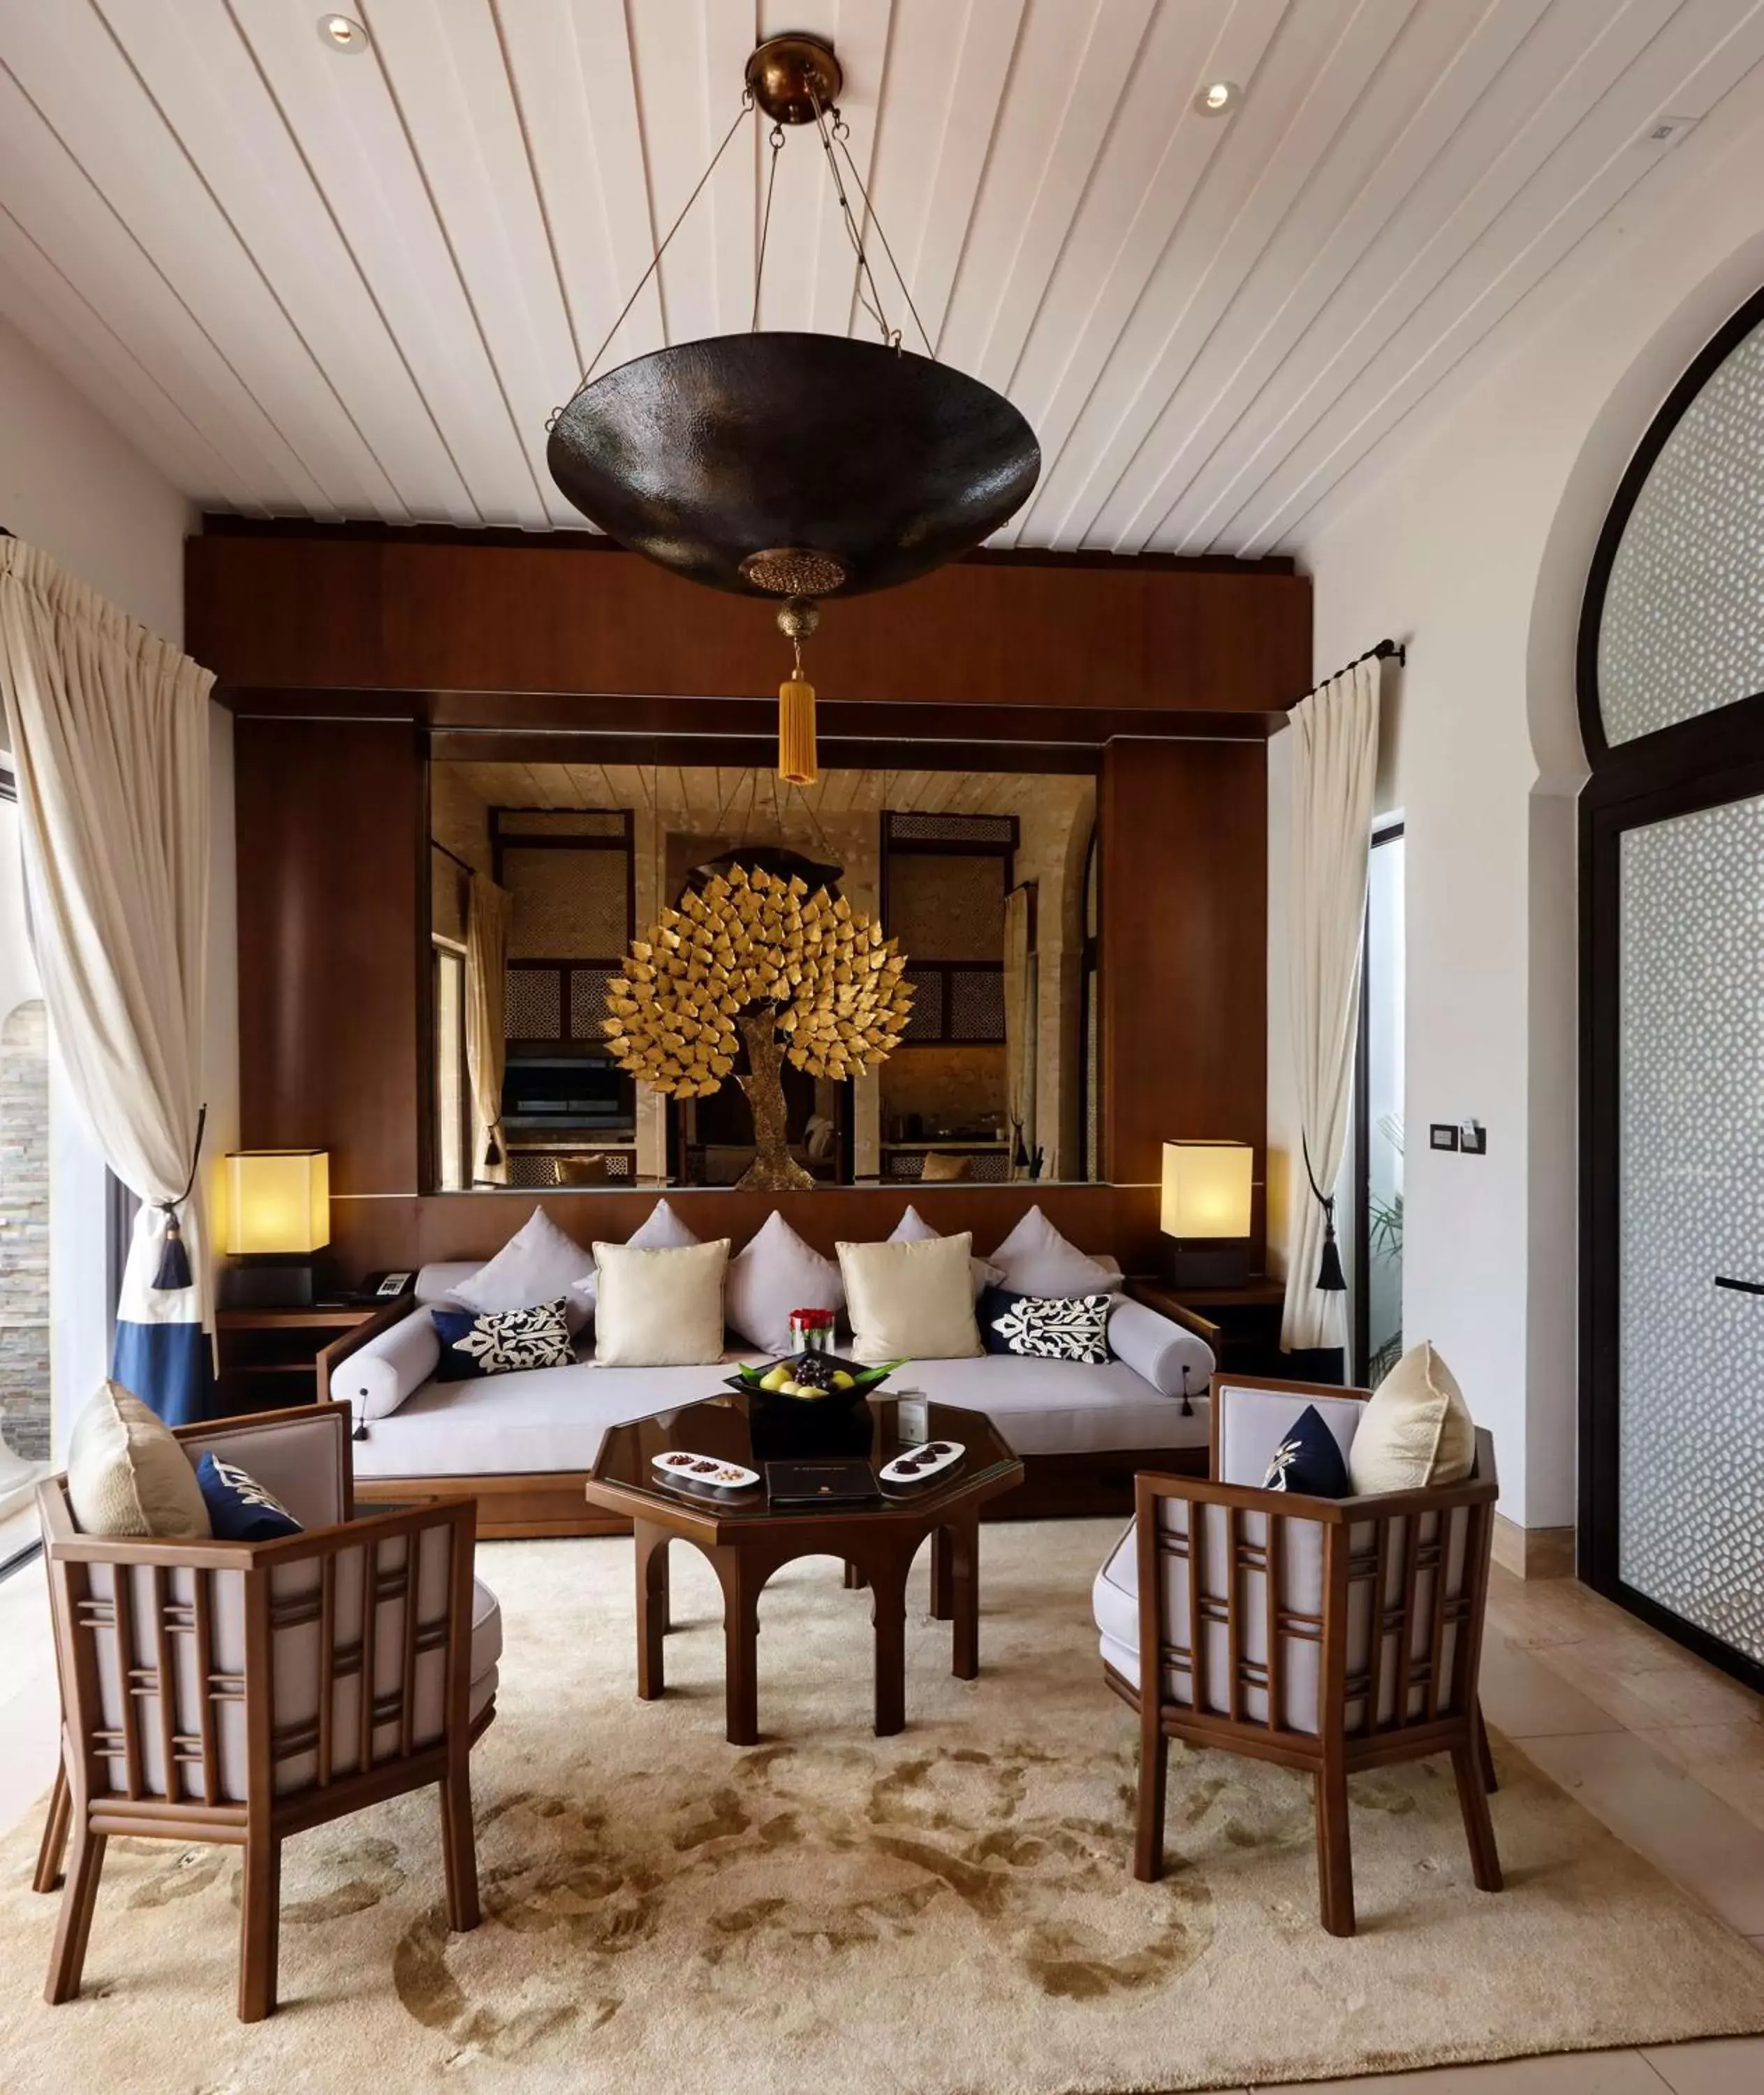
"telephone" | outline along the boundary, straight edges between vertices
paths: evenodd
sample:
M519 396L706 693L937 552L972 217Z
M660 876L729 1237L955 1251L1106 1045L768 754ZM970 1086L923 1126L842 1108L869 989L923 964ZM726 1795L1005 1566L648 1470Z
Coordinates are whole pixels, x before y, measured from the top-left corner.
M414 1285L415 1273L408 1270L390 1270L370 1274L363 1283L359 1293L360 1299L382 1301L394 1300L410 1291Z

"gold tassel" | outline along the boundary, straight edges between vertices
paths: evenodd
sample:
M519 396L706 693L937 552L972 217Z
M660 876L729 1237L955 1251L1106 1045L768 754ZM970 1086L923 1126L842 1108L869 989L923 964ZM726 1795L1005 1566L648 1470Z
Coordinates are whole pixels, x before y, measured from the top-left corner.
M799 672L779 686L779 776L786 783L800 787L814 784L818 777L815 721L815 688L800 677Z

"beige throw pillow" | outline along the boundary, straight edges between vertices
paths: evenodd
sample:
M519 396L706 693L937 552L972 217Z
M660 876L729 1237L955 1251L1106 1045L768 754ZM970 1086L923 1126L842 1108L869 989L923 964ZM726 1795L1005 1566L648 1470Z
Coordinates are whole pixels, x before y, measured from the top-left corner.
M1423 1341L1405 1352L1365 1405L1351 1444L1348 1463L1352 1488L1356 1495L1399 1492L1462 1482L1470 1474L1475 1456L1474 1426L1457 1381L1430 1342Z
M211 1522L194 1470L171 1431L150 1408L115 1381L109 1381L77 1415L70 1436L67 1472L68 1498L79 1529L89 1535L174 1540L207 1540L211 1535Z
M632 1367L712 1365L721 1361L724 1350L724 1287L730 1240L725 1238L710 1243L655 1248L596 1241L595 1358L602 1365Z
M974 1313L970 1273L971 1232L923 1240L865 1243L837 1243L852 1335L852 1357L862 1364L876 1365L900 1358L948 1359L978 1357L983 1350Z

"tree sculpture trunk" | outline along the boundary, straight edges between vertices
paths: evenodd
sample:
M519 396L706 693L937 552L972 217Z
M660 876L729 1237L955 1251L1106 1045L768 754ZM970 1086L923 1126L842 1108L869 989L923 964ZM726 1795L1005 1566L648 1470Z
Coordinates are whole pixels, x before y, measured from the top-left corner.
M756 1154L755 1161L738 1183L740 1189L774 1191L812 1188L815 1179L790 1156L787 1143L786 1105L782 1081L783 1054L777 1040L775 1013L766 1010L741 1017L737 1021L747 1049L750 1072L737 1078L749 1103L754 1122Z

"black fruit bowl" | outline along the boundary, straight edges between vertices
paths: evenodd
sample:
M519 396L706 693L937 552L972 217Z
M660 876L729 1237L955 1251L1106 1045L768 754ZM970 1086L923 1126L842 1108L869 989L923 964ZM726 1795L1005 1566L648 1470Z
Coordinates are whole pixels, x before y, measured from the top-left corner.
M896 1361L879 1366L866 1366L835 1355L823 1353L804 1353L760 1366L741 1369L727 1378L728 1387L764 1402L805 1409L855 1405L874 1393L903 1362ZM849 1389L830 1391L810 1398L763 1388L763 1379L781 1365L791 1367L812 1360L849 1374L854 1379Z

